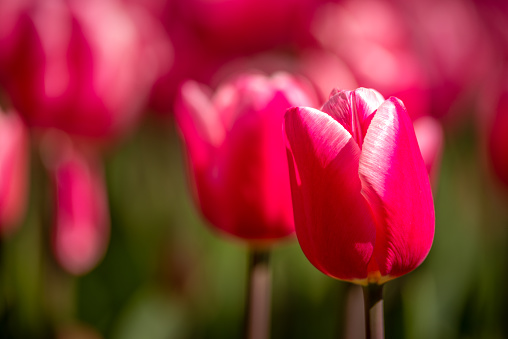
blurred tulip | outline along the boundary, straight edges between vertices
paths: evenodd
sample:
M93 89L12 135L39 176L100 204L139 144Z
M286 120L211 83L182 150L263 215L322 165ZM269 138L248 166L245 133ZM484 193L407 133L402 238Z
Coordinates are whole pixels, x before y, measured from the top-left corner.
M318 4L327 0L282 0L274 2L269 0L218 0L214 1L202 0L186 0L181 2L183 14L188 18L189 24L196 29L204 44L209 48L219 50L228 53L244 53L255 52L281 45L288 45L293 42L307 42L310 22L313 14Z
M312 28L313 34L324 48L333 52L346 63L354 74L360 86L376 88L385 95L399 97L406 105L410 114L413 119L429 114L430 98L428 88L428 77L424 72L419 58L413 47L412 37L408 31L408 27L400 10L392 2L381 0L370 0L360 1L349 0L338 3L329 3L322 6L316 14Z
M21 120L18 116L12 113L7 115L0 111L0 235L11 233L19 222L25 210L28 178L28 135L26 129Z
M425 116L414 121L413 124L418 143L426 168L431 180L431 183L435 186L437 183L438 178L437 178L443 147L444 138L443 134L443 130L440 123L435 119L429 116Z
M493 169L498 178L506 185L508 186L508 85L499 98L489 136L489 141L488 145Z
M56 132L47 134L44 141L44 159L54 183L55 191L55 224L53 230L53 249L58 262L64 269L73 274L80 275L89 272L104 256L109 238L109 217L106 193L101 171L100 165L93 156L76 147L69 138Z
M150 97L150 107L161 113L172 112L175 97L182 82L190 79L213 86L215 72L230 62L239 58L250 57L254 54L276 51L287 54L315 44L309 29L314 13L320 4L330 0L281 0L277 1L263 0L216 0L212 1L202 0L149 0L146 6L164 12L159 15L175 47L174 66L157 80ZM140 2L143 0L126 0Z
M140 7L128 6L121 2L113 0L69 1L58 0L40 1L27 0L22 2L8 1L0 4L0 13L9 18L9 24L0 24L0 81L15 106L29 126L60 129L68 133L91 138L103 139L115 136L131 126L138 117L145 99L155 78L163 70L162 59L171 60L171 48L160 29Z
M225 233L254 242L269 241L288 236L294 232L289 182L281 132L281 124L285 110L292 106L303 104L313 106L315 101L310 91L295 78L279 72L271 77L258 74L244 74L220 86L213 96L208 89L192 81L183 84L180 97L175 108L176 118L186 145L191 179L199 206L203 214L214 227Z
M493 47L491 38L488 34L472 1L466 0L433 0L424 2L415 0L399 1L405 12L406 19L414 36L413 40L417 47L422 61L422 68L429 77L429 87L431 95L431 115L444 120L449 124L456 124L471 105L471 101L478 92L480 82L493 66Z
M255 69L270 74L278 72L285 72L302 76L308 79L315 89L319 100L319 105L325 102L329 94L329 88L353 89L358 87L354 76L345 63L332 53L318 48L306 48L293 55L288 55L285 53L269 52L237 59L224 65L220 70L215 73L214 78L224 79L248 69Z
M407 111L399 99L392 97L386 100L375 90L361 88L354 91L332 91L329 101L320 110L304 107L292 108L286 113L284 127L287 140L289 168L297 237L304 253L312 264L324 273L335 278L361 284L374 283L380 284L411 271L421 264L429 252L434 237L434 209L429 179Z

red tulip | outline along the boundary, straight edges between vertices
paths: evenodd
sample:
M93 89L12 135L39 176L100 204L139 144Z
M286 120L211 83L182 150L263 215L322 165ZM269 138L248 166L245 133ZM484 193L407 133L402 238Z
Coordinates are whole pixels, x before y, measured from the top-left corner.
M99 162L90 155L74 146L71 140L63 135L52 135L46 139L45 161L54 183L56 200L55 213L55 224L53 230L53 248L57 260L63 268L73 274L79 275L90 271L104 256L109 238L109 219L106 193Z
M9 0L0 4L0 19L8 19L7 24L0 22L0 82L4 87L13 105L20 113L28 125L35 127L60 129L68 133L93 138L103 139L117 135L132 125L137 118L160 67L159 52L165 49L161 36L156 34L156 26L140 8L129 7L122 2L113 0L67 1L62 0L42 1L31 0L20 2Z
M0 234L3 235L12 232L22 216L25 209L26 201L26 191L28 178L27 174L28 160L28 135L26 129L19 117L14 114L4 115L0 110Z
M287 165L284 155L284 147L281 132L281 125L286 108L297 105L313 105L314 101L306 91L305 87L294 78L286 74L280 73L270 77L258 74L241 75L219 87L213 96L207 89L191 81L184 83L181 89L181 96L177 102L175 110L176 118L186 144L191 177L199 207L210 223L222 232L252 241L268 241L287 236L294 232L291 200Z
M296 107L287 111L284 122L296 231L302 250L313 265L326 274L336 278L361 284L374 283L380 284L411 271L421 264L430 250L434 233L434 210L429 178L420 152L411 121L403 104L398 98L390 97L387 101L375 90L361 88L354 91L334 91L321 110L304 107Z

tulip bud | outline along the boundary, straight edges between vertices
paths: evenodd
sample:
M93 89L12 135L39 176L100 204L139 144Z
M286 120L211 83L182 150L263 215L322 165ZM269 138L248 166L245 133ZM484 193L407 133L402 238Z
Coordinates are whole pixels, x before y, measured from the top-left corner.
M27 171L28 163L28 137L26 129L18 115L12 114L4 115L0 110L0 235L11 233L19 222L25 210L27 185L28 179Z
M365 285L369 283L380 284L411 271L421 264L430 250L434 234L434 208L429 179L415 135L412 123L403 104L398 98L390 97L387 101L375 90L361 88L354 91L333 91L321 110L298 106L287 111L284 122L296 232L302 250L313 265L329 276Z
M296 79L284 73L279 73L269 77L258 74L244 74L224 84L212 95L209 90L191 81L184 83L181 89L181 95L175 108L176 118L186 145L191 180L198 205L206 219L217 229L224 233L251 241L265 242L288 236L294 231L287 164L284 155L284 147L281 132L281 125L285 109L295 105L313 105L315 100L305 86Z
M53 230L53 249L57 260L64 269L75 275L81 275L91 270L104 256L109 238L109 219L106 194L99 162L90 155L75 147L67 136L57 133L46 136L44 143L44 159L53 181L55 193L55 222Z

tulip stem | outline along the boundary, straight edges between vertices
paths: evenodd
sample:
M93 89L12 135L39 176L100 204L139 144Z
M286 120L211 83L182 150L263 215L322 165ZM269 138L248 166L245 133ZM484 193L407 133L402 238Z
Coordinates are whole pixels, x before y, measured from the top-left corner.
M364 300L365 312L365 319L366 339L384 339L384 325L383 302L383 285L371 284L363 287Z
M264 249L251 248L249 251L248 280L245 318L246 316L245 338L250 339L269 339L270 324L271 278L270 270L269 266L270 250Z

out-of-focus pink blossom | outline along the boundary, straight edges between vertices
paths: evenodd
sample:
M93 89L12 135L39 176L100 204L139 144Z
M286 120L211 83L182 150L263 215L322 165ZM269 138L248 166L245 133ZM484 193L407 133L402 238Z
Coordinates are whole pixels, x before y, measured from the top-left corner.
M354 73L360 86L376 88L386 96L395 96L402 99L413 119L428 114L429 110L429 103L428 80L413 46L411 36L404 18L398 7L387 1L371 0L360 1L348 0L337 3L329 3L321 7L316 15L312 29L314 35L323 47L333 52L345 62Z
M100 162L90 153L76 147L68 137L58 132L49 132L43 142L43 154L46 166L54 183L55 207L55 223L53 229L53 249L56 259L63 268L73 274L80 275L86 273L96 266L105 253L109 239L109 217L107 200Z
M407 22L410 24L416 46L422 61L423 70L428 74L432 100L431 105L431 114L438 118L444 118L447 123L454 123L460 118L457 114L467 109L478 92L481 82L493 65L493 55L492 42L472 1L466 0L438 0L424 1L411 0L399 2L404 10Z
M312 18L317 7L328 0L282 0L278 1L262 0L169 0L165 5L158 0L153 0L146 5L153 10L163 11L160 16L175 47L175 60L173 68L156 82L150 100L151 107L157 111L165 113L172 111L174 100L177 90L183 81L190 79L210 85L215 72L228 63L236 59L275 50L283 51L289 54L303 47L315 44L309 29Z
M431 181L434 186L437 185L439 166L440 168L441 157L443 149L444 136L443 129L438 120L430 116L426 116L417 119L413 123L416 136L421 153L428 173L430 177Z
M281 126L284 112L289 107L302 104L314 106L313 92L301 82L285 73L278 73L270 77L259 74L247 74L239 75L232 80L221 85L213 95L211 90L192 81L183 84L180 97L175 108L176 118L186 145L191 180L198 205L206 219L217 229L225 233L253 242L269 242L292 234L294 230L287 165L281 131Z
M329 88L353 89L358 87L354 76L348 66L334 54L322 49L316 48L306 48L293 55L287 55L287 53L268 52L240 58L238 58L226 64L217 71L212 80L212 85L218 79L225 79L246 70L259 70L270 75L277 72L284 72L305 77L315 88L320 104L324 103L327 99L329 94Z
M334 54L324 50L315 49L315 50L308 49L308 50L302 52L298 65L299 65L297 70L307 77L315 86L323 103L325 102L328 97L330 88L340 88L346 90L351 90L357 88L358 86L357 82L350 68L340 59Z
M26 200L28 177L28 134L20 118L15 113L5 114L0 110L0 235L5 235L12 232L19 222L26 208Z
M218 49L227 53L254 52L308 39L309 25L313 14L318 4L325 1L303 0L282 0L278 1L262 0L189 0L181 2L183 15L187 17L189 24L196 29L204 44L213 49Z
M392 97L386 100L375 90L361 88L354 91L333 91L321 110L305 107L294 107L287 111L284 121L296 233L303 252L314 266L329 276L361 284L374 283L380 284L411 271L420 265L430 251L434 234L434 208L429 179L418 145L410 118L403 104L399 99Z
M14 106L30 126L39 128L56 128L72 134L93 138L103 139L117 135L132 125L137 118L153 82L171 60L172 52L162 27L139 6L127 6L123 2L112 0L95 0L85 1L71 0L25 1L19 2L8 0L0 5L0 16L8 19L8 24L0 23L0 80Z

